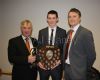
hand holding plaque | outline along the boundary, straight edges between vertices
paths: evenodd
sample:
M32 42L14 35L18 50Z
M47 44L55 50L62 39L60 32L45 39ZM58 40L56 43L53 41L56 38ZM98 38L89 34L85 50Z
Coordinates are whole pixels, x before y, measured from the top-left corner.
M40 56L41 60L42 61L40 61L46 70L49 70L53 68L57 65L57 63L60 59L60 49L58 47L46 45L47 46L42 47L39 51Z

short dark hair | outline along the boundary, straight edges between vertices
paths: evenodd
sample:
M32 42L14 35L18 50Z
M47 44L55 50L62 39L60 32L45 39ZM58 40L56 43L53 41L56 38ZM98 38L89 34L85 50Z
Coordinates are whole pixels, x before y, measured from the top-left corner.
M68 16L70 12L74 12L78 14L79 16L80 17L81 17L81 13L80 10L79 10L75 8L71 8L69 12L68 11Z
M48 17L48 15L51 14L55 14L58 19L58 15L57 11L53 10L50 10L47 15L47 19Z

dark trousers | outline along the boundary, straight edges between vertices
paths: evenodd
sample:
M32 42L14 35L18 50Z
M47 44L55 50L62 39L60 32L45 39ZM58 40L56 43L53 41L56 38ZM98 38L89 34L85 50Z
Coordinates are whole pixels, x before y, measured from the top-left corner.
M36 67L32 68L28 67L24 66L26 67L22 66L17 66L16 68L16 65L13 69L12 74L12 80L37 80L37 68Z
M40 80L49 80L50 75L52 79L53 80L61 80L62 76L62 68L60 64L59 66L52 70L44 70L39 68Z
M64 75L65 80L74 80L72 74L71 68L69 64L65 64Z

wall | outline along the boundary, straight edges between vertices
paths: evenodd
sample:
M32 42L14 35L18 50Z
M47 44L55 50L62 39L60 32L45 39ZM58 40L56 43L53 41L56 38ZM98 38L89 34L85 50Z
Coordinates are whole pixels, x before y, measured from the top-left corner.
M47 26L46 20L46 16L48 11L53 9L57 11L59 14L59 21L58 25L63 28L67 30L66 31L70 28L67 27L69 27L67 23L67 13L69 10L69 9L74 7L79 9L82 13L82 20L81 24L85 27L89 29L93 32L94 36L95 45L97 56L97 58L94 65L99 71L100 69L100 62L99 64L100 58L100 53L99 55L100 49L99 50L100 44L100 30L99 32L100 28L100 0L0 0L0 68L1 68L5 71L11 71L12 66L9 63L7 58L7 54L8 40L13 37L20 35L20 22L25 19L28 19L32 21L33 25L33 32L32 36L37 38L38 32L41 29ZM0 80L10 80L10 77L2 76Z

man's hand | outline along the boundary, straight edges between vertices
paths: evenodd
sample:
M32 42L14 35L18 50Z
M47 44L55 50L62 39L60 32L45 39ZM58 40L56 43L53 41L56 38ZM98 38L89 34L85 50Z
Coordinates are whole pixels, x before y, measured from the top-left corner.
M59 61L56 61L56 65L51 69L53 69L60 65L61 64L61 60L57 60Z
M38 65L40 68L46 70L42 64L43 63L39 62Z
M36 61L36 56L29 55L28 58L28 63L32 63L31 64Z

